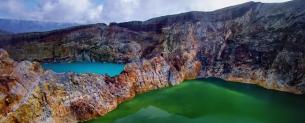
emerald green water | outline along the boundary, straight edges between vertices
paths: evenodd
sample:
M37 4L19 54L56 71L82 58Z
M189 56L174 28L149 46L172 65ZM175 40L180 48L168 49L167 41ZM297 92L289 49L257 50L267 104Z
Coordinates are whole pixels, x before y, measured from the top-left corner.
M123 103L115 110L103 117L93 120L87 122L89 123L305 123L305 97L303 96L267 90L253 85L249 85L245 84L228 82L217 79L206 79L202 80L197 80L187 81L177 86L158 90L136 96L134 99Z
M124 64L105 63L97 63L81 62L78 62L74 63L49 63L43 64L43 67L46 69L50 69L54 71L59 73L66 72L85 73L91 73L102 74L106 74L110 76L115 76L119 74L123 71L124 67Z
M134 99L123 103L115 110L103 117L93 120L87 122L89 123L305 123L305 96L296 95L280 92L263 89L263 88L253 85L229 82L217 79L203 79L199 80L187 81L177 86L158 90L136 96ZM53 64L43 64L44 69L50 69L56 72L67 72L86 73L107 74L111 76L117 75L123 71L124 65L122 64L100 63L57 63Z

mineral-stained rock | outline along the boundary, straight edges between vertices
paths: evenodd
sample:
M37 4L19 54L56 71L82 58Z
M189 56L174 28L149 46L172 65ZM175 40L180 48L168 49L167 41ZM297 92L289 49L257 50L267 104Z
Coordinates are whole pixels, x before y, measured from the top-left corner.
M114 110L121 102L131 99L137 94L173 85L173 83L181 82L186 79L192 79L196 78L200 71L200 63L191 59L187 60L180 65L181 69L172 68L175 64L160 56L155 57L149 60L127 64L123 73L116 77L109 77L104 75L90 74L85 74L63 73L61 74L43 70L38 63L25 61L20 62L16 62L10 59L6 51L0 49L0 61L1 65L0 84L0 107L1 111L0 118L0 122L10 123L19 122L76 122L88 120L99 116L103 116L110 111ZM194 58L195 54L188 54L194 56L188 56ZM175 69L175 73L171 73L172 69Z
M0 48L7 50L13 59L20 62L13 61L4 50L0 50L0 122L73 122L82 121L101 116L114 109L119 103L131 99L137 94L160 88L178 84L184 80L205 77L216 77L232 81L257 84L266 88L300 94L305 94L305 0L294 0L283 3L269 4L251 2L210 12L191 12L156 18L141 22L137 21L122 23L113 23L108 26L104 24L94 24L47 32L0 36ZM118 62L127 63L124 71L116 77L92 74L84 74L80 75L72 73L57 74L51 71L43 71L38 63L23 60L46 62L96 61L109 62Z

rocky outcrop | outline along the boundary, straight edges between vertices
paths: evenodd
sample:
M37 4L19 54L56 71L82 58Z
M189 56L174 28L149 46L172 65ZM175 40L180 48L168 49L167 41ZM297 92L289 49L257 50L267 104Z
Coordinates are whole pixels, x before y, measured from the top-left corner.
M134 32L127 29L122 28L118 27L109 27L103 24L95 24L93 25L88 25L79 27L75 27L57 31L24 34L3 36L0 37L0 46L8 51L11 55L13 59L20 61L25 60L45 62L60 62L83 61L87 61L92 62L97 61L118 62L122 62L124 63L129 62L140 61L143 52L149 52L144 48L154 46L158 38L157 34L146 33L142 32Z
M1 74L1 103L1 122L35 121L44 122L71 122L82 121L103 115L112 110L120 103L133 97L137 94L160 88L178 84L184 80L205 77L216 77L231 81L242 82L257 84L266 88L300 94L305 94L305 7L305 0L295 0L289 2L273 4L251 2L211 12L191 12L157 18L142 22L113 23L108 26L104 24L95 24L48 32L0 36L0 47L8 51L12 58L20 62L11 61L6 52L1 51L1 66L0 70ZM45 62L99 61L128 63L123 73L116 77L110 77L102 75L88 74L79 75L71 73L59 74L42 70L37 62L27 62L22 60Z
M185 57L189 57L185 61L181 62L179 69L175 68L175 64L161 56L155 57L149 60L127 64L123 73L116 77L109 77L104 75L90 74L82 74L66 73L60 74L49 71L45 71L40 67L39 63L26 61L16 62L9 58L7 52L3 50L0 50L0 111L0 122L6 123L23 122L76 122L83 121L102 116L116 108L121 102L131 99L137 94L160 88L176 85L186 79L192 79L196 78L200 71L201 66L199 61L194 61L195 54L185 54Z

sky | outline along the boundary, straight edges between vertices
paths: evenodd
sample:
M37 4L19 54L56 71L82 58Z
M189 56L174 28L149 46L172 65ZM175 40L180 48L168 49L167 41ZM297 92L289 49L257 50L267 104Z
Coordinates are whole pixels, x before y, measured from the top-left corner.
M155 17L172 14L176 14L184 12L193 11L211 11L226 7L243 3L251 1L249 0L0 0L0 18L18 19L27 20L36 20L43 21L60 22L83 23L99 23L122 22L136 20L143 21ZM252 0L258 2L272 3L273 2L284 2L290 0Z

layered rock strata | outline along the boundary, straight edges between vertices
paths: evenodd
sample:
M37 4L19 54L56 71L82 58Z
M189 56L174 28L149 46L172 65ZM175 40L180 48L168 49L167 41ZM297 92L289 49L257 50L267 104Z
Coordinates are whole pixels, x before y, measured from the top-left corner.
M7 52L0 50L0 122L3 123L28 122L67 122L67 123L84 121L104 115L110 111L114 110L121 102L131 99L137 94L143 93L149 91L178 84L186 79L194 79L199 74L201 66L199 61L191 60L196 55L192 54L187 54L189 59L181 63L179 70L172 66L176 65L161 56L139 62L127 64L123 73L116 77L109 77L109 76L93 74L55 73L51 71L44 71L38 63L25 61L17 62L9 58Z
M8 51L12 58L19 62L12 61L5 52L1 50L1 103L1 122L29 121L34 122L73 122L86 120L94 117L103 115L112 110L121 102L132 98L137 94L160 88L178 84L184 80L205 77L217 77L225 80L255 84L267 88L299 94L305 94L305 0L294 0L289 2L272 4L259 3L251 2L211 12L191 12L156 18L146 21L141 21L121 23L113 23L108 26L104 24L96 24L76 27L48 32L0 36L0 47ZM113 78L101 75L89 74L78 75L71 73L59 74L42 70L38 63L23 61L24 60L43 62L53 62L94 61L128 63L123 73Z
M218 10L211 12L191 12L155 18L145 21L138 21L122 23L113 23L108 26L104 24L95 24L76 27L48 32L36 33L28 33L16 35L0 36L0 48L3 48L11 54L12 58L18 61L26 60L44 62L71 62L75 61L106 62L118 62L122 63L139 62L143 60L161 56L167 59L171 59L178 64L185 52L195 52L196 56L195 60L200 61L202 66L200 76L198 77L218 77L227 80L244 82L257 84L267 88L296 93L304 93L305 89L305 10L305 1L301 0L294 0L283 3L261 3L251 2Z

